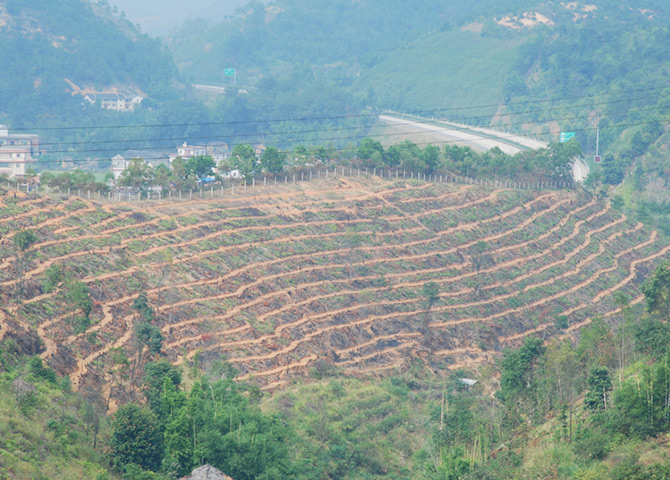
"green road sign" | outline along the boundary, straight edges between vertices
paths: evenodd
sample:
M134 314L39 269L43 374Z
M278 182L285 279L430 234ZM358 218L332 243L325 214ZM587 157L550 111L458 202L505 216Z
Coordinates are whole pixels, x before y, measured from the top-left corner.
M575 132L560 132L560 142L563 143L567 142L574 138L575 138Z
M227 76L235 76L235 69L233 68L227 68L225 69L224 70L224 75Z

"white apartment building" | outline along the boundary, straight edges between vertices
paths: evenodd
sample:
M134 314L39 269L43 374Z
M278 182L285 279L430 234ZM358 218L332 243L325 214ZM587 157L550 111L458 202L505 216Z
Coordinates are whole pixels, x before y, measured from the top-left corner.
M11 134L7 126L0 124L0 174L6 174L11 177L18 178L24 177L28 168L37 162L32 156L39 153L39 137L35 134Z

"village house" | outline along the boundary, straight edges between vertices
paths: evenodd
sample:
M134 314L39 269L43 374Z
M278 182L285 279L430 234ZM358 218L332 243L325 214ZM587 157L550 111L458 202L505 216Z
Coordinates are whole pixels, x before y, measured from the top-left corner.
M141 104L144 99L142 96L134 94L129 95L122 93L90 93L84 96L83 98L93 105L99 103L102 109L113 111L126 112L134 111L137 106Z
M0 124L0 174L5 174L11 177L21 179L25 177L27 169L37 162L32 156L39 154L39 137L35 134L11 134L7 126Z
M123 172L130 164L133 159L140 158L144 160L146 164L154 168L158 167L160 165L164 165L168 166L170 161L170 155L161 151L151 151L129 150L123 154L119 154L111 158L111 171L116 182Z
M203 156L207 155L207 146L201 146L189 145L185 141L181 146L177 147L177 153L170 154L169 161L170 165L178 157L179 157L186 161L193 157L199 156Z

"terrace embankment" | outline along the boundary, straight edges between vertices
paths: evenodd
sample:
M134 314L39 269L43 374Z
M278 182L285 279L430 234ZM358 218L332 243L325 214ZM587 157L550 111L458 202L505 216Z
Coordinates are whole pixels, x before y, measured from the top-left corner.
M530 336L574 335L596 315L614 321L620 308L611 296L620 291L639 302L639 285L659 260L669 252L668 239L583 193L559 190L522 190L362 177L340 178L245 190L220 198L137 204L5 195L0 200L0 290L5 306L0 311L0 337L28 331L42 339L41 356L63 374L70 374L75 388L105 380L107 394L119 398L141 377L142 363L151 357L133 332L140 318L132 303L144 291L155 314L153 322L163 335L161 355L176 364L210 364L223 358L236 369L239 377L271 390L312 372L336 369L354 375L382 375L420 361L438 376L457 368L473 369L495 358L503 348ZM90 324L83 328L75 320L80 314L67 298L65 284L46 292L43 281L53 265L87 286L93 301ZM21 227L34 230L38 240L25 252L21 269L11 238ZM567 316L568 329L558 330L555 320Z

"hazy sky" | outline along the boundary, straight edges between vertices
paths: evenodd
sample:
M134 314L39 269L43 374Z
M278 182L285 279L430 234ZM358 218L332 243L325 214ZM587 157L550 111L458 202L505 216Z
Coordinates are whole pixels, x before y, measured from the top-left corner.
M110 0L110 4L118 6L133 22L141 25L144 32L154 36L166 35L173 28L181 26L185 20L193 18L206 18L215 21L222 20L224 16L232 14L238 8L247 4L251 0Z

